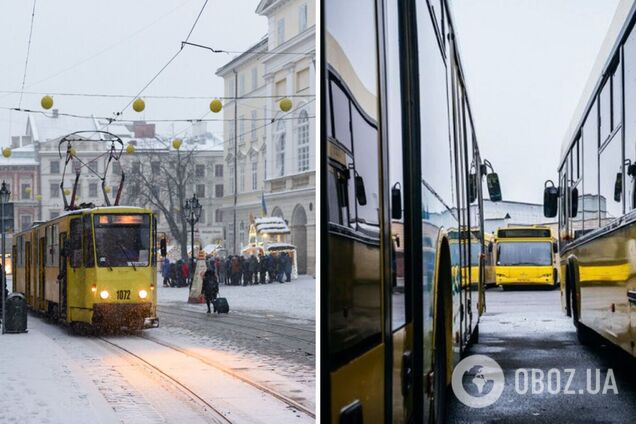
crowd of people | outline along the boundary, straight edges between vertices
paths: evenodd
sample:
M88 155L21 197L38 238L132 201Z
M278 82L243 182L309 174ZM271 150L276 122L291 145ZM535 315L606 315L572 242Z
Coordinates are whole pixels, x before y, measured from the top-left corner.
M291 282L292 258L286 251L280 253L243 256L236 255L223 258L210 256L206 257L207 270L212 271L220 284L243 286L258 284L266 284L276 282ZM168 258L164 258L161 270L163 278L163 285L167 287L184 287L190 285L190 277L195 265L189 261L179 260L171 263Z

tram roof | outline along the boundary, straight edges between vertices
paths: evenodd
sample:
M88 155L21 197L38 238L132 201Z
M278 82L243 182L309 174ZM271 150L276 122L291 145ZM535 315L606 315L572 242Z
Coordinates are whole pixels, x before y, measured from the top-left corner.
M142 213L152 213L152 210L147 208L132 206L127 206L99 206L92 208L86 208L73 210L64 212L57 217L46 221L35 221L31 228L36 228L38 227L60 219L67 216L78 215L88 212L95 213L119 213L123 212ZM21 233L22 231L16 233Z
M560 168L570 147L583 123L588 111L592 104L594 99L594 95L599 89L612 58L614 52L624 36L633 15L636 9L636 0L620 0L603 42L589 76L586 84L565 135L562 145L559 163Z

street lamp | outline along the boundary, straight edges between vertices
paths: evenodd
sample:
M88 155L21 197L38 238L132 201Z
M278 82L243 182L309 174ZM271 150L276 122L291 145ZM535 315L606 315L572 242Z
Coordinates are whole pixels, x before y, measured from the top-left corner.
M194 254L194 225L199 221L201 214L202 210L202 206L199 201L195 192L192 198L185 201L184 211L186 215L186 221L190 224L191 228L191 256L190 279L190 285L192 284L194 272L193 268L195 263Z
M5 211L5 204L9 202L11 192L7 189L6 182L3 180L0 190L0 202L1 208L0 212L1 240L2 245L1 249L2 261L2 273L1 277L2 283L2 334L6 333L5 332L6 310L6 285L5 240L5 227L4 223Z

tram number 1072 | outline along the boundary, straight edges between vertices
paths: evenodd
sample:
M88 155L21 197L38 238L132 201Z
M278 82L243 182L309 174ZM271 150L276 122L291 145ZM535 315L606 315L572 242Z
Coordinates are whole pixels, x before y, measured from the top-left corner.
M129 300L131 291L129 290L118 290L116 291L117 299L120 300Z

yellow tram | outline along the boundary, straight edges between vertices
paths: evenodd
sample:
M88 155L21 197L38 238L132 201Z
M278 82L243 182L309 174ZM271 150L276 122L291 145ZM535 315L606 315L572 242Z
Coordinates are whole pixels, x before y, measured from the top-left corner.
M32 228L14 234L12 251L15 259L13 274L13 292L23 292L31 309L44 313L59 321L70 324L74 327L119 328L140 329L146 326L158 326L156 314L156 251L154 247L156 238L156 224L151 210L137 207L112 206L72 210L52 220L35 224Z
M497 176L480 155L447 2L372 0L348 1L330 0L323 2L322 137L322 202L326 224L322 226L321 345L321 420L334 423L368 423L445 422L452 370L469 344L477 339L479 318L485 307L484 289L486 260L484 233L482 187L487 184L492 201L502 200Z

